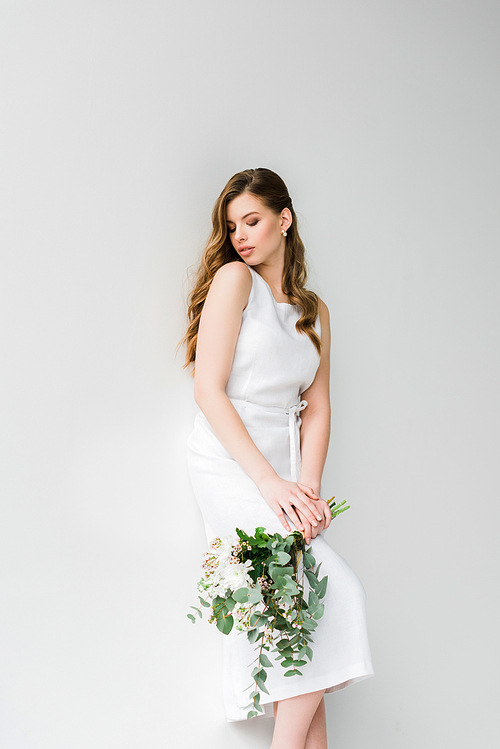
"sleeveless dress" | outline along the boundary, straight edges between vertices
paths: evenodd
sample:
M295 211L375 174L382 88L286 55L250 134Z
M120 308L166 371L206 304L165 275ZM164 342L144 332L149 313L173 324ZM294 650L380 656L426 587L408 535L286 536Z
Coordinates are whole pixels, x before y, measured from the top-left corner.
M308 405L300 396L313 382L319 363L319 356L309 336L296 332L295 325L300 316L300 308L286 303L277 303L269 286L255 270L248 266L252 276L252 287L242 321L226 392L239 414L255 444L282 478L297 481L300 470L300 412ZM342 557L336 554L321 535L311 541L312 552L318 564L322 561L322 575L328 574L325 612L313 634L313 661L300 669L304 675L284 678L284 670L279 663L268 669L267 687L270 695L261 694L261 703L267 716L272 716L274 701L322 689L332 692L373 675L373 671L366 629L365 592L359 580ZM217 536L235 535L237 526L252 535L258 526L264 526L268 533L287 534L280 521L265 501L255 484L217 439L202 411L196 415L194 428L188 440L188 465L192 486L203 516L208 542ZM224 664L223 669L224 699L227 721L235 721L246 719L255 649L243 633L233 630L223 641ZM320 333L319 318L315 328Z

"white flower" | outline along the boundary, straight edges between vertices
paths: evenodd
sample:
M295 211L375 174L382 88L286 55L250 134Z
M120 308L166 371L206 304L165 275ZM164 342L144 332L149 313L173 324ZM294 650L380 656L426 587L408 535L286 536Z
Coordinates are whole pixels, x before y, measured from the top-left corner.
M225 596L228 590L232 592L241 587L255 587L253 582L248 573L252 568L250 559L242 564L237 557L233 555L234 548L237 544L236 539L230 536L222 538L215 538L211 543L209 552L205 555L202 567L204 571L204 577L199 581L198 588L204 592L208 593L212 598L218 595Z

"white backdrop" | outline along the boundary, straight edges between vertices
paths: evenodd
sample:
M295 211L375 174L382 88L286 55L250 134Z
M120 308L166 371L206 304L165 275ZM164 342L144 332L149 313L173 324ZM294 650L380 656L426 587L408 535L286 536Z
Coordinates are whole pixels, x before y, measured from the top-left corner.
M2 435L0 683L1 749L158 749L165 747L269 747L272 721L225 724L221 695L221 635L206 624L192 627L185 615L192 602L205 543L201 519L189 487L183 449L195 412L190 379L174 349L183 329L186 268L194 263L208 234L211 206L228 177L242 168L264 166L278 171L289 185L311 260L311 284L330 306L333 331L333 434L324 490L350 502L353 508L334 523L328 537L365 583L376 677L326 699L331 745L345 749L434 749L496 746L498 699L498 538L499 310L499 5L488 0L270 1L49 0L3 0L0 23L2 142Z

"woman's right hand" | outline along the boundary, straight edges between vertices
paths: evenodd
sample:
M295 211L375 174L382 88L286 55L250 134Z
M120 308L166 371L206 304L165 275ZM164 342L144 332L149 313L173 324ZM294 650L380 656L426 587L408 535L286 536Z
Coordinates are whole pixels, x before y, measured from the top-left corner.
M276 476L266 480L259 485L259 489L264 499L276 514L287 532L292 532L286 516L292 521L298 530L304 531L304 525L296 511L300 511L304 518L311 526L316 527L322 521L322 515L317 505L317 501L308 496L296 482L288 481Z

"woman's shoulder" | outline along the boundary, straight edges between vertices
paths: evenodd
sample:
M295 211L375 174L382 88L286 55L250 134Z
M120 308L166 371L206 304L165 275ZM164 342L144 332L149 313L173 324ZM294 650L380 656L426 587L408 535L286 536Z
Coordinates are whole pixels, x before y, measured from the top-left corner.
M237 297L244 302L243 307L247 302L252 288L253 282L252 275L245 263L238 261L231 261L218 269L214 276L211 286L211 293L224 296Z
M227 263L222 266L217 271L214 278L222 279L226 282L247 284L250 287L252 283L252 276L249 268L245 263L236 260Z

